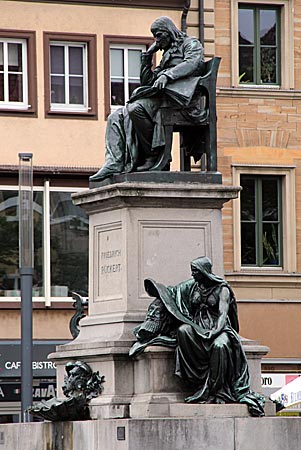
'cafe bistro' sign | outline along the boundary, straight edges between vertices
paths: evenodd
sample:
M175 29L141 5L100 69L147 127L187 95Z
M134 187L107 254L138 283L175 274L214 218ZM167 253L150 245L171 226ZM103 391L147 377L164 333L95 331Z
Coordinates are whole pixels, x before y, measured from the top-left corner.
M67 341L33 341L33 360L32 364L33 372L33 377L56 377L56 364L48 359L48 354L55 352L56 345L64 344ZM0 343L0 378L15 377L13 378L21 377L21 345L20 341L6 341Z

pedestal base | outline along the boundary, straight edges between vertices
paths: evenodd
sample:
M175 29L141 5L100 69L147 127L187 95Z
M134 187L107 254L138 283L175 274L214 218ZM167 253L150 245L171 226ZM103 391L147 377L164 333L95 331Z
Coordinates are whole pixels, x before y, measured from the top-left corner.
M57 352L50 355L51 359L56 362L58 382L58 387L62 386L66 362L76 359L83 360L91 366L93 370L105 376L104 393L100 396L91 400L90 405L91 417L104 419L113 418L123 418L190 417L198 416L203 417L217 410L222 417L228 417L232 410L231 417L245 417L249 415L246 405L221 405L221 409L214 409L217 405L184 404L184 398L193 393L174 375L174 350L158 346L150 346L133 360L128 354L132 341L98 342L82 343L77 338L73 343L59 346ZM260 374L261 358L267 354L269 348L260 345L256 342L244 339L243 345L248 361L251 379L251 389L257 392L261 392ZM267 402L265 411L266 415L275 415L275 404Z
M51 449L74 450L139 450L143 449L152 450L276 450L296 450L301 448L301 417L266 417L260 418L212 416L210 417L186 417L178 418L97 420L81 422L9 424L0 424L1 445L7 450L15 450L21 448L25 450L47 450ZM213 413L218 414L219 405L215 406ZM212 411L212 407L208 405L205 409Z

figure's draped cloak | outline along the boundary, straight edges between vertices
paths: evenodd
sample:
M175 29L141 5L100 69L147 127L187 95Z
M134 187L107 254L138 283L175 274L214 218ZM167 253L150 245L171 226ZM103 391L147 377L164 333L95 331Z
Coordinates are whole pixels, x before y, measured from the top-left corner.
M130 352L132 356L141 352L148 345L164 345L176 348L176 375L183 379L192 390L196 391L194 395L185 400L189 402L209 403L243 403L247 404L251 414L257 416L264 415L264 397L250 390L250 380L247 360L238 335L234 328L238 325L235 299L232 295L232 290L225 281L216 277L221 281L208 291L207 299L213 296L218 301L222 289L229 289L229 312L214 338L208 340L208 331L216 329L218 315L216 311L218 304L215 305L215 310L210 314L211 306L206 301L206 293L203 299L204 303L200 309L200 320L196 322L193 301L194 293L198 286L197 282L192 279L173 286L167 287L150 279L145 279L145 290L150 296L161 299L167 310L176 320L179 325L177 329L177 340L163 336L158 336L145 343L135 343ZM202 315L208 317L208 312L210 317L215 323L209 327L206 327L206 320L202 320ZM229 316L232 316L232 325Z

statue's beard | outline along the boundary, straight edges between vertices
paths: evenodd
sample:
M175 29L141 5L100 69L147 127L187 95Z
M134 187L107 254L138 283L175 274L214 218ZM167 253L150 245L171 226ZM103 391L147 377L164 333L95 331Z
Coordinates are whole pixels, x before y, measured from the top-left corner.
M154 337L159 333L161 326L161 321L157 320L151 320L149 319L142 323L142 325L138 328L140 329L135 332L135 334L138 339L139 340L143 340L150 339Z

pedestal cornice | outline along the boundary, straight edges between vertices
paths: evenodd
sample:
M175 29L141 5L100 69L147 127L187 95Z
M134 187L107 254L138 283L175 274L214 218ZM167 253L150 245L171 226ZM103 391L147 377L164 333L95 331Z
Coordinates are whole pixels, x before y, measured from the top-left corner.
M74 204L81 206L89 213L93 213L95 211L129 207L143 207L189 208L198 209L203 207L218 209L222 208L223 204L228 201L237 198L241 188L237 186L224 186L220 184L206 184L194 182L189 183L173 181L173 183L145 182L130 181L102 186L77 193L72 196Z

